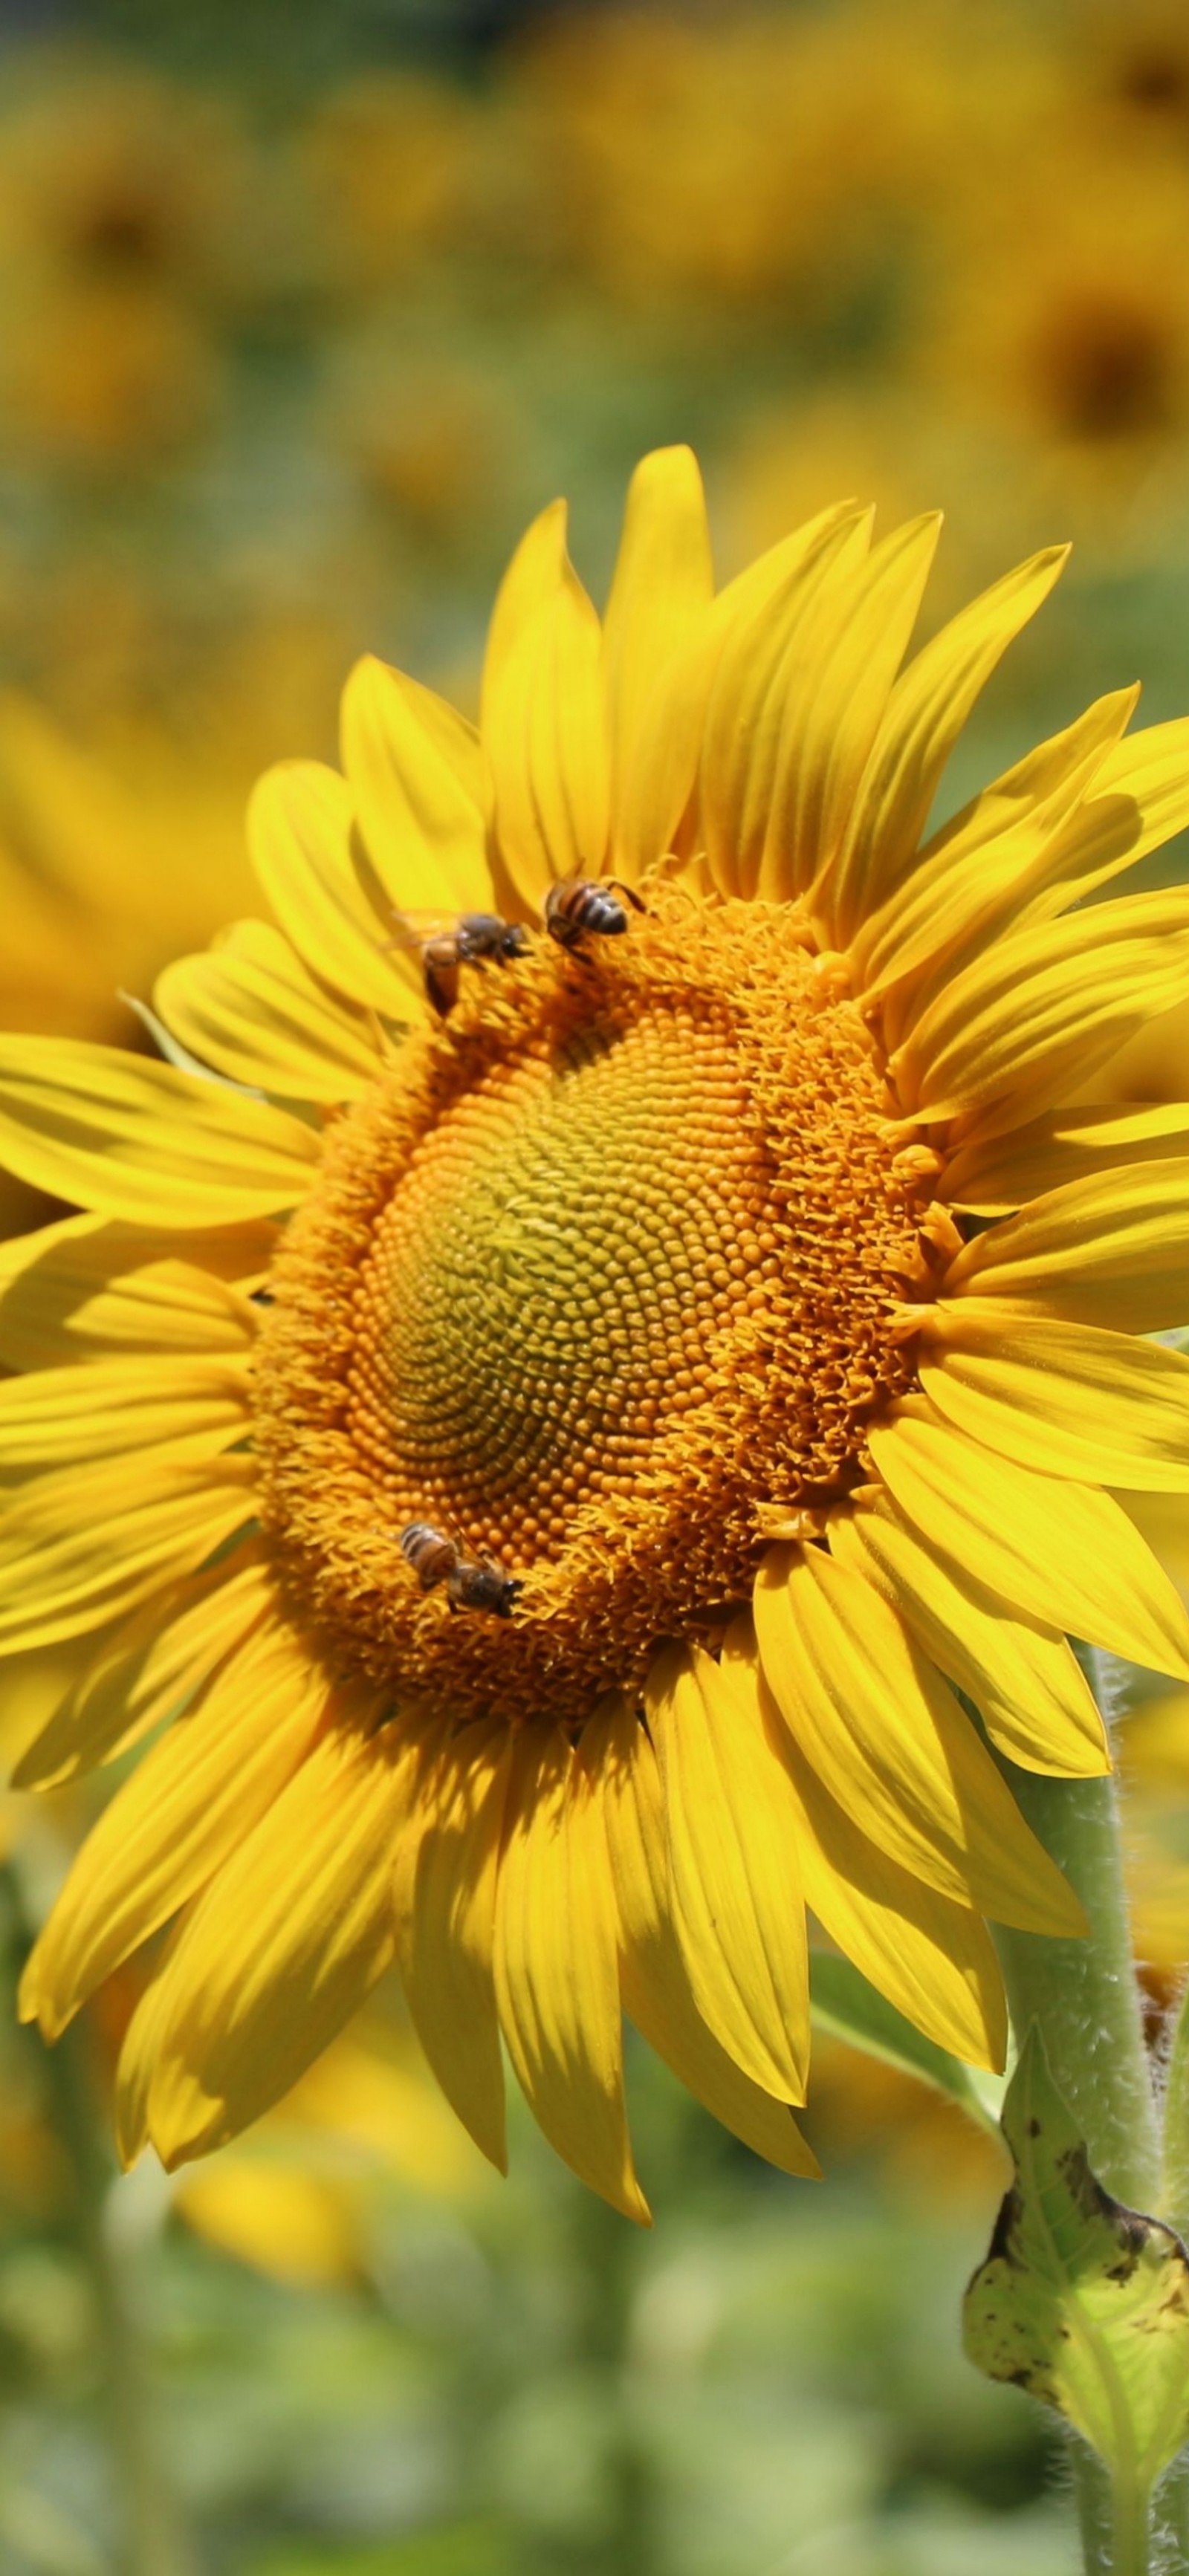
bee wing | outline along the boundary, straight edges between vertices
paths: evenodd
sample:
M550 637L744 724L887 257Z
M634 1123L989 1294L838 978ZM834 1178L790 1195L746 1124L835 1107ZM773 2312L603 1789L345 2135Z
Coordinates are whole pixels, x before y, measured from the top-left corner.
M409 910L393 914L392 947L418 954L431 940L455 934L458 924L458 914L428 910Z

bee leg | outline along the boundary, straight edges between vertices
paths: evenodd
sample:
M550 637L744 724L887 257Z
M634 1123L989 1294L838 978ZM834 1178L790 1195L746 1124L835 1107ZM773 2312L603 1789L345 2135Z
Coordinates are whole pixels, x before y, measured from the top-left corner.
M643 914L647 913L647 907L636 891L622 880L612 879L606 881L609 886L624 896L637 912Z

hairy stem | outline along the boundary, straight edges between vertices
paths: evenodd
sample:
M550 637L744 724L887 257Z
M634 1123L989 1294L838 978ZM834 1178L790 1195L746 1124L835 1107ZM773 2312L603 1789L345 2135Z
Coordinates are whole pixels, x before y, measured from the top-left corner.
M1131 1945L1123 1878L1117 1798L1113 1779L1057 1780L1010 1767L1011 1786L1024 1815L1080 1896L1091 1927L1088 1939L1060 1941L1004 1928L996 1933L1015 2033L1021 2038L1033 2019L1039 2022L1054 2079L1078 2122L1093 2170L1109 2191L1130 2207L1151 2215L1158 2207L1161 2182L1160 2128ZM1087 2576L1146 2576L1149 2567L1150 2504L1148 2494L1123 2480L1113 2483L1102 2463L1078 2444L1071 2460Z
M1011 1783L1020 1808L1083 1901L1090 1925L1089 1939L1063 1941L1006 1929L996 1934L1015 2029L1021 2037L1034 2017L1040 2024L1053 2077L1077 2119L1093 2169L1108 2190L1129 2206L1149 2214L1156 2208L1161 2180L1159 2124L1132 1953L1123 1881L1116 1791L1112 1779L1059 1780L1012 1768Z

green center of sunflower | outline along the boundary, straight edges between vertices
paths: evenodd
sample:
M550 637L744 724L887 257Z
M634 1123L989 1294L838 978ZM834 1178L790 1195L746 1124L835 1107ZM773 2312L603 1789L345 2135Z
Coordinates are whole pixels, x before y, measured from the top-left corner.
M705 910L673 895L582 964L539 945L520 965L464 973L461 1000L443 1027L417 1036L332 1138L323 1183L294 1225L279 1266L259 1381L267 1514L297 1601L398 1695L446 1697L457 1710L578 1717L599 1688L636 1682L659 1638L702 1633L748 1592L773 1517L822 1507L857 1481L866 1423L912 1379L893 1309L922 1272L921 1182L898 1161L880 1069L861 1017L814 958L797 914L734 903ZM413 1521L443 1532L468 1563L493 1562L521 1587L510 1619L452 1607L442 1587L424 1591L398 1540Z

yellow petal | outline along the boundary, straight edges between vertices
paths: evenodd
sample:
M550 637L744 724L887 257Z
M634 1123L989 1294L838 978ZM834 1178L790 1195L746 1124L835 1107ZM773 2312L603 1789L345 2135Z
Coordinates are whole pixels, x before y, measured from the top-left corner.
M1138 692L1132 688L1100 699L1047 748L1051 758L1043 792L999 834L971 845L960 832L923 856L908 882L899 888L858 928L851 951L868 1000L908 976L916 980L942 959L947 976L966 963L974 942L984 943L1007 927L1023 909L1028 892L1051 875L1058 877L1069 856L1064 826L1084 803L1090 785L1096 785L1106 749L1116 741L1132 712ZM1060 909L1069 896L1058 888L1053 908Z
M28 1743L13 1774L14 1787L56 1787L129 1746L165 1719L181 1714L228 1653L238 1647L274 1602L274 1577L251 1541L203 1573L179 1581L164 1598L159 1593L90 1648L84 1667L38 1734Z
M283 2096L347 2021L393 1958L392 1863L406 1811L409 1754L390 1726L367 1733L367 1699L357 1694L317 1741L297 1772L208 1887L177 1944L158 2000L148 2127L163 2162L170 2168L227 2141Z
M974 702L1006 648L1047 597L1065 562L1069 548L1055 547L1033 557L975 600L922 649L898 680L857 793L832 886L833 937L842 945L866 914L875 910L912 869L918 843L948 757Z
M157 1590L195 1570L252 1517L255 1505L255 1468L250 1458L223 1457L196 1467L150 1456L141 1461L106 1462L42 1477L0 1516L0 1647L31 1648L86 1633L131 1610Z
M500 2019L518 2080L544 2134L577 2175L625 2215L646 2224L650 2217L633 2170L623 2097L622 2048L614 1900L598 1793L560 1731L522 1738L509 1792L506 1837L499 1873L495 1962Z
M870 516L853 508L825 513L790 540L778 585L753 597L743 590L728 623L718 605L723 637L706 709L699 795L706 852L716 884L724 895L753 896L761 887L763 859L779 779L784 775L783 747L786 725L799 732L799 694L807 689L824 641L834 642L854 597L869 544ZM797 889L792 878L780 891L786 899Z
M1189 1492L1189 1360L1173 1350L1128 1336L1049 1318L1023 1318L993 1298L965 1297L934 1308L918 1359L921 1384L939 1413L978 1443L1044 1473L1115 1487Z
M901 1406L894 1422L868 1431L872 1459L906 1517L943 1562L961 1574L970 1573L1010 1608L1176 1678L1189 1678L1189 1623L1172 1587L1117 1502L1106 1493L1004 1461L957 1432L920 1399Z
M1011 1616L971 1573L958 1574L924 1544L881 1488L863 1489L850 1514L831 1517L832 1551L881 1589L932 1660L979 1708L993 1743L1023 1767L1067 1777L1098 1776L1110 1770L1110 1755L1101 1715L1068 1642L1055 1626Z
M172 962L157 979L153 1000L160 1018L191 1054L231 1079L302 1101L331 1105L360 1096L376 1078L383 1060L375 1018L336 998L307 971L285 937L267 923L248 920L234 924L211 951Z
M903 1869L859 1830L849 1813L832 1798L780 1719L758 1664L753 1625L749 1618L737 1621L723 1644L723 1677L744 1682L771 1711L770 1720L799 1806L799 1834L806 1902L830 1938L915 2026L967 2064L1001 2067L1006 2043L1006 2005L995 1951L982 1920Z
M166 2025L170 1992L168 1971L202 1899L197 1899L181 1913L161 1942L156 1972L140 1999L128 2025L118 2063L114 2105L117 2151L125 2169L134 2164L149 2143L149 2102L161 2038Z
M774 892L780 883L812 881L815 911L832 914L840 881L834 863L851 818L855 797L886 712L890 693L914 627L941 530L940 514L929 514L895 530L878 544L856 580L854 596L832 636L822 635L823 653L818 671L805 671L785 728L777 796L781 813L769 831L763 879Z
M956 1257L943 1283L945 1299L971 1294L1005 1299L1015 1307L1091 1325L1141 1332L1176 1328L1189 1314L1189 1157L1134 1164L1069 1184L1038 1199L1018 1215L977 1235Z
M512 1752L511 1730L467 1726L452 1734L447 1721L419 1776L410 1823L401 1842L395 1876L398 1959L412 2018L430 2064L449 2102L479 2147L502 2172L506 2170L504 2086L493 1965L497 1873Z
M673 656L686 650L713 595L713 571L703 489L696 461L689 447L677 446L652 452L638 465L630 483L622 537L604 623L603 663L612 781L612 865L639 868L639 820L653 793L651 712ZM673 817L675 822L692 779L687 778ZM667 844L662 842L647 855L656 858Z
M1171 1007L1189 991L1189 898L1182 890L1130 897L1005 937L943 988L890 1058L889 1074L903 1101L935 1118L978 1110L981 1134L1018 1123L1088 1079L1146 1020Z
M584 1731L580 1756L602 1787L619 1909L621 1948L620 1972L623 2007L643 2036L699 2101L757 2153L789 2174L812 2176L819 2169L788 2108L749 2080L714 2037L694 2003L673 1923L669 1892L664 1791L654 1746L632 1707L623 1699Z
M760 2089L785 2101L804 2102L809 2064L808 1964L804 1912L800 1893L795 1804L754 1695L742 1710L720 1691L716 1665L699 1651L670 1649L657 1658L646 1687L649 1722L661 1767L668 1829L672 1918L695 2005L720 2044Z
M78 1679L80 1668L87 1664L92 1640L85 1644L61 1645L6 1655L0 1681L0 1752L14 1788L23 1785L18 1777L30 1746L37 1742ZM11 1826L18 1821L14 1804L10 1801L7 1820Z
M161 1227L217 1225L294 1206L307 1192L321 1150L314 1132L288 1113L214 1081L204 1081L160 1063L88 1042L10 1035L0 1037L0 1158L20 1179L107 1216Z
M192 1713L180 1719L142 1760L88 1833L27 1966L20 1995L23 2017L36 2015L46 2036L53 2039L106 1976L215 1874L282 1792L308 1750L328 1692L328 1680L295 1631L279 1620L265 1624L221 1669Z
M1094 781L1094 794L1068 835L1068 843L1061 853L1060 884L1039 896L1032 907L1034 917L1043 917L1054 908L1079 901L1125 867L1129 867L1189 824L1189 720L1181 718L1125 738L1108 752Z
M815 1548L768 1550L757 1579L753 1609L763 1673L787 1726L830 1794L866 1835L909 1872L959 1903L1030 1930L1067 1935L1082 1928L1076 1899L1022 1819L997 1768L944 1681L933 1671L883 1596L859 1574Z
M548 505L533 521L514 552L499 587L489 625L481 687L480 729L483 742L490 750L495 722L495 711L503 693L509 665L525 633L539 612L552 602L564 578L567 556L566 541L568 514L566 501L559 499Z
M484 738L493 778L496 832L501 855L525 907L535 908L552 880L576 874L599 874L606 858L609 822L609 776L604 717L599 622L589 598L563 552L554 586L520 629L491 686Z
M0 1381L0 1484L33 1468L56 1470L76 1463L153 1447L177 1456L212 1456L244 1436L249 1426L251 1389L246 1366L226 1359L162 1359L141 1362L119 1359L97 1363L87 1374L85 1401L81 1401L78 1373L69 1366L40 1370Z
M449 706L403 674L368 656L355 666L344 692L342 707L343 761L368 856L387 898L398 911L420 908L458 912L491 908L491 881L486 859L482 772L477 735Z
M307 966L352 1001L403 1022L419 1023L427 1016L422 977L416 961L392 946L393 923L379 914L367 896L354 860L355 809L349 786L337 772L315 761L290 761L272 769L257 783L248 808L249 849L257 879L283 931Z
M823 611L785 671L786 698L758 891L775 900L812 886L814 911L829 917L833 912L834 862L848 824L859 784L886 711L889 695L914 626L940 532L940 516L932 514L902 526L880 542Z
M858 515L853 502L836 506L771 549L725 586L694 621L687 643L672 654L659 676L642 721L632 797L618 818L620 845L618 863L630 878L646 873L664 853L681 852L681 866L667 872L702 897L715 891L714 877L704 856L705 821L696 792L707 706L722 657L734 638L791 581L823 528L853 523Z
M935 830L920 852L919 864L924 867L944 851L952 861L969 856L1004 836L1014 836L1019 826L1061 791L1072 770L1079 769L1088 746L1087 728L1105 744L1096 778L1105 770L1115 730L1114 709L1136 704L1139 692L1133 687L1101 700L1067 727L1030 749L1022 758Z
M937 1185L938 1195L948 1203L988 1217L1011 1213L1027 1202L1078 1180L1093 1178L1128 1163L1189 1156L1189 1105L1160 1103L1139 1109L1121 1109L1111 1105L1059 1108L1003 1136L962 1147L949 1159Z
M247 1296L195 1260L160 1256L176 1242L191 1250L194 1239L144 1232L88 1217L74 1217L0 1247L0 1366L36 1370L70 1361L104 1365L117 1353L172 1355L184 1366L190 1354L247 1358L259 1333L260 1313ZM228 1228L228 1253L245 1274L267 1267L276 1238L270 1226ZM217 1256L220 1247L208 1236L195 1246L203 1261Z

